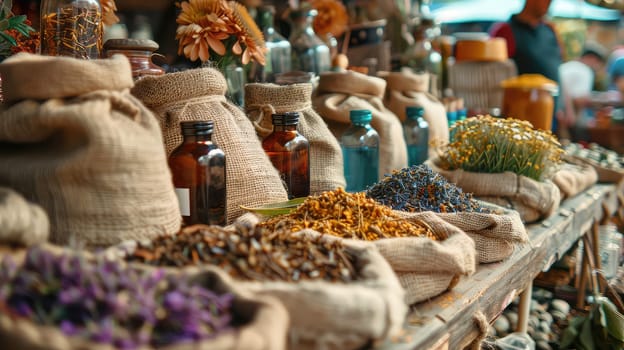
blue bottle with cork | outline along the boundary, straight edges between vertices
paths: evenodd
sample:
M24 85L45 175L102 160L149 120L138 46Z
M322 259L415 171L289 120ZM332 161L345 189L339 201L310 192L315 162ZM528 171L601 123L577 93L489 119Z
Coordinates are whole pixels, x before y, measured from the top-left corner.
M379 136L375 129L370 125L372 118L372 113L368 110L352 110L350 113L351 126L344 132L340 139L344 160L344 172L347 185L346 192L357 192L365 190L367 186L371 185L377 182L379 169Z

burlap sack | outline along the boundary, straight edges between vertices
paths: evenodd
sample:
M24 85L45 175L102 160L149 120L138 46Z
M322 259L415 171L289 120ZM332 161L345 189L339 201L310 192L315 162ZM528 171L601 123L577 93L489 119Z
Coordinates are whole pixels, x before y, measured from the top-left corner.
M314 195L346 186L343 169L343 158L341 149L337 140L332 134L323 120L311 107L312 84L301 84L283 85L253 83L245 85L245 108L247 116L252 122L258 135L263 139L271 133L273 128L271 115L275 113L294 112L301 113L297 129L310 143L310 193Z
M562 200L568 198L572 197L592 186L598 181L598 175L595 169L588 164L574 164L566 162L558 172L553 177L553 181L560 191L562 196Z
M0 187L0 244L15 244L28 246L34 244L46 242L48 238L50 227L49 220L46 213L40 206L28 202L18 193L8 188Z
M395 211L399 215L404 218L426 224L436 233L445 233L448 238L442 241L436 241L423 237L382 239L374 242L376 246L395 272L406 291L406 303L411 304L427 300L453 288L459 281L462 276L470 276L476 271L475 243L461 230L445 221L432 212L410 213Z
M367 109L372 112L373 118L371 125L378 133L380 137L380 155L379 178L395 169L399 169L407 166L407 152L401 124L397 117L383 105L383 96L385 91L386 83L383 79L367 76L363 74L351 71L343 72L326 72L321 74L318 87L313 98L313 107L323 118L332 132L338 139L350 125L349 114L351 110L360 109Z
M160 128L152 113L127 92L133 85L128 59L121 55L105 60L80 60L71 58L18 54L4 61L0 66L5 97L12 105L4 105L0 111L0 185L15 189L29 200L42 206L49 216L51 227L50 241L66 245L72 238L91 246L112 245L124 240L146 238L156 235L175 232L179 229L181 218L163 148Z
M518 212L490 204L481 202L481 206L491 209L492 213L473 213L469 212L451 213L438 213L437 215L443 220L459 228L474 240L477 256L478 263L486 263L497 262L505 259L512 255L517 245L529 242L528 234Z
M232 311L235 322L234 330L222 334L214 338L192 343L183 343L157 348L163 350L192 350L196 349L227 350L281 350L286 348L286 334L289 323L288 315L284 307L276 299L266 296L257 296L239 287L221 270L215 267L204 267L200 270L191 268L174 272L167 270L167 273L181 273L188 274L195 284L220 294L229 293L234 295ZM98 344L78 336L74 337L67 337L56 327L39 325L27 319L16 317L1 311L0 316L0 342L5 350L112 350L118 348L113 346L104 344ZM73 254L66 250L59 250L52 247L55 254ZM152 267L141 266L136 268L152 270ZM142 347L141 350L151 350L153 347Z
M280 300L290 314L289 349L358 349L372 340L378 340L397 335L401 329L407 312L407 306L404 301L404 291L392 270L376 248L368 242L345 240L324 234L321 239L327 241L341 240L346 251L355 258L354 267L359 273L359 280L349 284L304 280L297 283L274 281L234 281L237 286L250 291L255 295L273 297ZM104 254L123 259L128 254L132 254L136 248L136 242L126 242ZM254 225L259 221L257 216L245 215L235 224ZM321 236L317 231L304 230L292 234L314 237Z
M472 193L477 198L505 208L516 210L524 223L531 223L547 217L556 211L559 207L561 196L559 189L551 180L541 182L510 172L492 174L488 173L476 173L465 171L460 169L451 171L442 169L436 165L436 161L431 159L426 162L433 170L438 172L451 182L456 184L466 192Z
M429 123L429 153L430 157L434 157L437 153L434 145L437 146L447 144L449 140L449 133L448 122L444 105L433 95L428 92L429 88L429 73L416 74L409 70L402 72L379 72L378 76L386 80L387 87L384 99L385 106L398 116L402 123L406 118L406 108L410 106L420 106L424 108L424 119Z
M226 82L222 74L215 69L201 68L155 77L144 77L138 81L132 91L146 106L153 110L159 119L164 137L167 155L182 142L179 123L183 121L200 120L214 120L214 131L212 139L226 154L227 217L229 223L242 214L241 205L252 207L268 203L287 200L287 193L277 172L261 147L252 124L241 110L225 99Z

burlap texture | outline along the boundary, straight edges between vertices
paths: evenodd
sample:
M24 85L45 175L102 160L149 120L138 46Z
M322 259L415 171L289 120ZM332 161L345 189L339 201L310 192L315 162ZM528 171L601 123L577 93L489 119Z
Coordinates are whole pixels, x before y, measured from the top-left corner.
M436 241L423 237L415 237L383 239L373 242L397 274L402 285L406 290L406 303L411 304L429 299L451 289L459 281L460 277L472 275L475 271L476 267L475 244L467 235L458 228L446 222L432 212L410 213L395 211L398 215L409 220L424 223L437 233L445 233L448 238L442 241ZM421 284L424 279L428 281Z
M566 162L558 172L553 177L553 181L560 191L561 192L562 200L568 198L572 197L592 186L598 181L598 175L596 170L589 164L574 164Z
M27 201L18 193L8 188L0 187L0 244L17 244L26 246L46 242L49 235L50 226L48 217L43 208Z
M312 100L314 108L326 122L329 128L338 139L350 125L349 114L351 110L362 109L371 110L373 117L371 124L380 136L380 151L379 178L395 169L399 169L407 166L407 151L400 120L389 110L383 104L383 97L387 83L381 78L367 76L363 74L351 71L344 72L326 72L321 74L318 87Z
M416 74L409 70L402 72L379 72L378 76L386 80L387 87L384 99L384 103L403 123L406 118L406 108L410 106L420 106L424 108L424 119L429 123L429 153L430 157L434 157L437 153L434 145L438 146L447 144L449 140L449 133L448 122L444 105L432 94L428 92L429 84L429 73Z
M466 233L474 241L477 254L477 261L480 263L488 263L500 261L505 259L513 254L516 245L528 242L528 234L518 212L493 205L481 202L481 206L486 207L491 209L492 213L474 213L470 212L448 213L438 213L437 215L445 221L459 228Z
M291 349L358 349L372 340L379 340L398 334L402 327L407 311L407 306L404 301L404 291L391 268L373 244L361 241L345 240L328 235L323 235L321 240L330 241L341 240L346 251L354 257L354 266L359 274L359 279L350 284L303 280L297 283L274 281L235 281L236 285L250 291L255 295L274 297L280 301L290 313L290 327L289 336ZM120 259L127 254L132 254L136 246L132 241L118 246L117 252L107 252ZM245 221L236 220L236 224L255 225L258 221L258 217L246 215L240 218ZM292 234L317 238L320 233L310 230L304 230Z
M252 122L258 135L263 139L271 133L273 129L271 115L275 113L300 112L300 117L297 131L307 139L310 145L310 193L314 195L346 186L344 175L342 151L338 142L320 116L313 110L311 102L312 84L302 84L282 85L254 83L245 85L245 108L247 116Z
M477 198L505 208L516 210L520 215L521 220L525 223L531 223L545 218L555 212L559 207L561 196L559 189L553 182L548 180L541 182L511 172L497 173L477 173L460 170L444 170L437 166L435 160L430 159L426 162L433 170L438 172L445 177L448 181L456 184L466 192L472 193Z
M224 152L226 156L227 216L229 223L242 214L241 205L253 207L268 203L287 200L287 194L278 174L265 153L256 135L253 125L241 110L226 100L225 93L227 87L224 77L219 71L209 68L201 68L155 77L144 77L138 81L132 91L149 108L154 111L158 118L163 132L167 154L171 153L182 141L179 123L183 121L201 120L214 122L214 131L212 139Z
M2 107L0 114L0 142L4 143L0 150L0 185L15 189L31 201L42 206L49 216L51 227L50 241L66 245L72 238L91 246L103 246L115 244L128 239L139 239L175 232L179 229L181 218L163 148L160 128L152 113L127 91L132 84L129 62L123 55L111 59L83 61L71 58L39 56L25 54L13 56L0 64L0 75L11 78L2 82L5 91L11 90L14 104ZM24 90L25 82L20 76L29 81L31 76L36 76L37 81Z
M230 293L234 295L232 310L233 316L238 323L233 330L222 334L215 338L193 343L183 343L157 348L163 350L192 350L196 349L227 350L282 350L286 348L286 335L289 324L288 314L280 302L271 297L254 295L242 288L238 287L234 281L221 270L215 267L207 266L200 269L191 268L185 269L181 273L189 275L194 285L198 285L213 291L219 294ZM13 317L5 313L0 313L0 342L5 350L113 350L118 348L104 344L98 344L78 336L74 337L67 337L56 327L38 325L25 318ZM72 254L67 250L61 250L51 247L56 254ZM136 267L149 270L154 268L147 266ZM140 347L141 350L150 350L154 347ZM180 271L167 270L167 273L180 273Z

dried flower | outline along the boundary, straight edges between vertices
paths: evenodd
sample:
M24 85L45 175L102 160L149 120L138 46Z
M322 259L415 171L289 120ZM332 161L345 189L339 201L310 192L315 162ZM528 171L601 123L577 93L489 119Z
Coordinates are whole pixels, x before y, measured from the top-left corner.
M80 255L56 255L38 247L29 248L24 262L19 268L7 257L0 265L0 310L16 317L25 317L38 324L57 326L67 336L84 337L98 343L104 343L120 349L144 348L148 345L156 347L181 342L187 342L210 338L223 331L230 329L232 321L231 309L233 296L229 294L218 295L211 291L193 284L189 278L173 275L167 275L161 270L141 270L123 265L118 262L99 258L90 261Z
M261 32L247 11L245 7L233 1L217 0L190 0L179 3L181 12L177 18L178 27L176 33L176 38L179 42L178 54L183 54L194 62L198 59L204 62L210 59L214 60L214 56L220 56L218 63L224 59L228 64L235 56L240 56L242 64L247 64L252 59L261 64L265 63L264 52L264 39ZM221 63L222 68L226 65Z
M530 122L509 118L505 119L488 116L477 116L456 123L451 129L452 141L440 157L440 166L446 170L462 169L475 172L492 173L500 173L508 171L540 181L551 178L558 168L563 151L555 136L548 131L534 129Z
M105 25L111 25L119 22L119 18L117 17L115 13L117 10L116 4L114 0L100 0L100 3L102 11L102 20Z
M329 33L335 37L338 37L344 33L347 28L348 22L348 15L345 6L340 1L334 0L312 0L310 4L318 13L313 22L314 32L321 36L325 36Z

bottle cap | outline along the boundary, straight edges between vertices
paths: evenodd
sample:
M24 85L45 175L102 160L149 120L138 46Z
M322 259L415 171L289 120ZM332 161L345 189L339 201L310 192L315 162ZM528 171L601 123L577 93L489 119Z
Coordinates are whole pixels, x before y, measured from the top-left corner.
M351 110L350 113L350 119L352 123L356 123L369 122L372 120L372 114L370 110Z
M284 112L286 113L272 114L272 121L273 125L280 125L284 126L289 125L297 125L298 123L299 117L299 113L297 112Z
M424 108L420 106L408 106L406 109L406 115L408 119L416 119L424 116Z
M210 135L213 133L214 125L214 121L185 121L180 123L181 128L183 136L191 136L195 135L199 136L206 135Z

